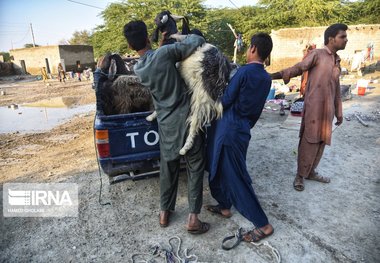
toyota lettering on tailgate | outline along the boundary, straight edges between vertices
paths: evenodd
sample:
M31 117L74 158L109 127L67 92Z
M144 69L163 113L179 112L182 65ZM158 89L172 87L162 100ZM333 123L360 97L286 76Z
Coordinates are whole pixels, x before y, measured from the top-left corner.
M148 146L152 146L156 145L159 141L159 135L156 131L152 130L149 131L144 133L143 138L143 142ZM138 137L140 136L140 132L131 132L133 133L128 133L127 132L126 137L129 137L131 141L131 148L136 148L136 144L137 142L141 142L141 140L137 140L135 139L136 135Z

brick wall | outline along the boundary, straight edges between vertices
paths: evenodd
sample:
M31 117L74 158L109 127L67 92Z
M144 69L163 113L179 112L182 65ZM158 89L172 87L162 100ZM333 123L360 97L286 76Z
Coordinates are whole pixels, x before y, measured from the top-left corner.
M271 66L266 69L271 72L279 70L293 65L302 60L303 54L302 50L305 48L306 44L316 44L317 48L322 48L324 45L324 32L327 27L305 27L303 28L297 28L281 29L276 31L272 30L271 35L274 44L272 53L271 54ZM347 63L353 56L356 50L365 50L371 41L374 45L374 53L375 59L380 59L380 24L374 24L372 25L350 25L347 32L348 38L348 42L345 50L338 51L338 53L341 58L343 63Z

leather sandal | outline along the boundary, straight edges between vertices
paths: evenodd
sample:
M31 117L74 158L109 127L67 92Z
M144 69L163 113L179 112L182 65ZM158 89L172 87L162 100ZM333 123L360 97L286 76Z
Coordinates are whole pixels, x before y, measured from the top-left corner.
M294 180L293 185L294 189L298 191L302 191L304 190L304 186L303 177L297 175Z
M306 178L304 179L311 180L312 180L324 183L330 183L330 178L326 177L325 177L318 175L318 173L314 173L310 175Z
M266 234L259 228L254 228L254 229L243 235L243 240L246 242L258 242L263 239L273 234L274 233L274 229L272 229L272 231L270 233Z
M187 228L187 232L191 234L195 234L194 235L206 233L210 228L210 224L205 222L199 221L199 225L195 228Z

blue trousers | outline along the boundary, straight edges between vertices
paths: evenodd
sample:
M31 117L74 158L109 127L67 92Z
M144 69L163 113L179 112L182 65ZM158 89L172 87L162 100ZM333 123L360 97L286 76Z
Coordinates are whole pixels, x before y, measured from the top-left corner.
M236 148L224 145L223 144L218 165L218 169L216 175L209 183L211 194L215 200L219 203L220 207L224 209L230 209L233 205L239 212L243 216L254 224L255 226L260 228L268 224L268 219L259 202L254 192L252 185L252 181L248 173L246 166L246 160L244 154L236 152Z

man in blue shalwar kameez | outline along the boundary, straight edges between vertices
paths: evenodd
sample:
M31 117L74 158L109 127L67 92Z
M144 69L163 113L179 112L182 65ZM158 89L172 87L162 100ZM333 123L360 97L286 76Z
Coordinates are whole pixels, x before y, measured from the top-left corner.
M250 46L247 51L247 64L240 68L231 80L221 100L223 105L224 111L222 119L213 122L208 134L207 152L209 163L209 181L211 193L218 204L205 206L210 212L218 214L226 218L231 216L230 209L232 205L246 218L254 224L256 228L244 235L244 240L250 242L256 242L272 234L273 228L259 203L252 186L252 180L247 170L246 163L247 150L251 136L250 131L254 126L260 116L271 86L271 78L264 68L263 62L270 54L273 45L270 35L263 33L258 33L252 37Z

